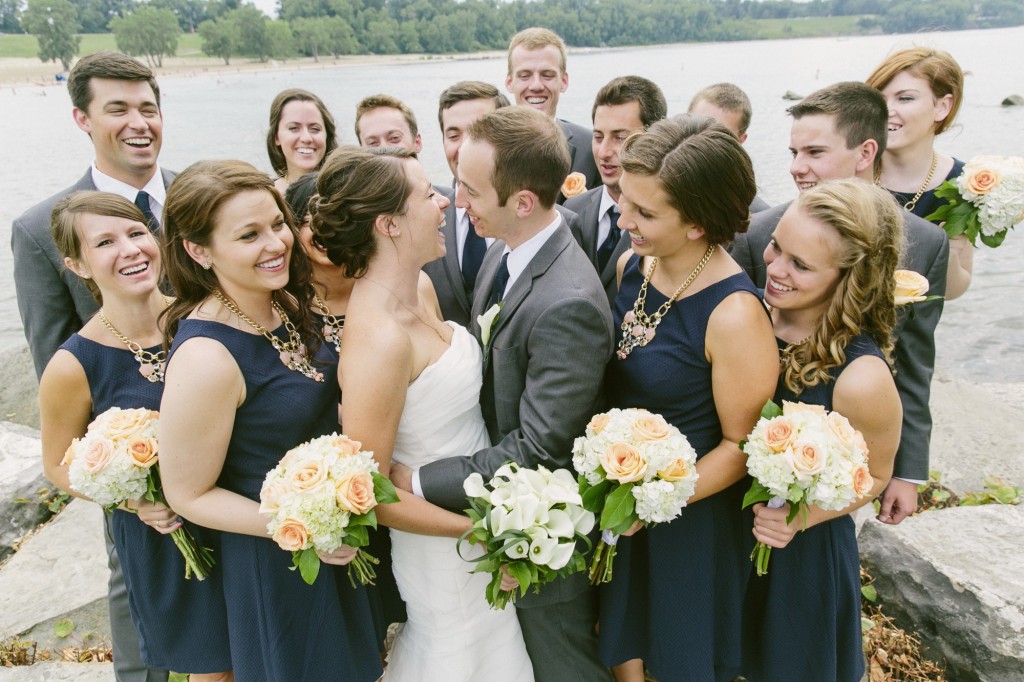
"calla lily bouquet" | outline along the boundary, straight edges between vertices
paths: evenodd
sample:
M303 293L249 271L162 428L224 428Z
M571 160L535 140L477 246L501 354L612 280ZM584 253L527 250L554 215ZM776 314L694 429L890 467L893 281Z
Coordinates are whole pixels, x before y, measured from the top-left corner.
M517 590L501 590L502 566L518 583L518 595L524 595L531 585L537 591L541 585L586 569L585 557L578 547L578 541L590 545L587 534L594 528L595 515L584 509L576 481L568 470L551 471L541 466L530 470L510 461L498 469L486 486L480 473L472 473L463 484L471 508L466 511L474 525L459 541L460 555L466 541L482 546L482 555L466 559L476 564L473 572L491 573L492 577L485 594L488 603L498 611L517 598Z
M964 235L974 246L978 237L986 245L993 248L1001 245L1008 231L1024 220L1024 157L977 156L965 165L960 176L946 181L935 190L935 196L947 200L946 204L927 217L928 221L943 221L945 230L950 237Z

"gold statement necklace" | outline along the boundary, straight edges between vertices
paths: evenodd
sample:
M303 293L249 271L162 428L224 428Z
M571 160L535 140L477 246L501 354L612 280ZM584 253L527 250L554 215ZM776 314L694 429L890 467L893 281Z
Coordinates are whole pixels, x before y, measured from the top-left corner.
M324 382L324 375L316 370L308 358L306 349L297 330L288 317L284 309L275 301L270 302L282 321L289 336L288 342L282 341L264 327L247 316L218 289L213 289L213 295L219 301L231 312L266 338L279 353L280 360L289 369L298 372L304 376L318 382Z
M797 342L787 342L787 345L781 350L779 355L780 369L785 369L788 365L793 354L797 349L809 341L814 336L813 332ZM764 304L770 315L774 311L773 307L765 302Z
M910 201L903 206L905 210L912 212L916 206L917 203L927 189L933 178L937 167L937 155L933 149L932 153L930 169L923 183L920 188Z
M326 341L333 344L339 354L341 351L341 338L344 326L344 316L339 317L332 314L324 301L320 298L318 294L314 293L313 302L324 321L323 336Z
M105 315L105 311L101 308L97 316L101 323L122 343L127 347L139 364L139 373L152 383L163 382L166 360L166 352L162 350L155 353L143 349L141 345L126 336L113 326Z
M619 342L616 354L620 360L625 360L635 347L645 347L655 336L657 327L675 301L696 278L711 259L716 247L712 244L694 269L672 296L663 303L653 315L647 315L644 309L648 286L658 262L657 258L653 259L644 279L632 310L626 313L620 326L622 338Z

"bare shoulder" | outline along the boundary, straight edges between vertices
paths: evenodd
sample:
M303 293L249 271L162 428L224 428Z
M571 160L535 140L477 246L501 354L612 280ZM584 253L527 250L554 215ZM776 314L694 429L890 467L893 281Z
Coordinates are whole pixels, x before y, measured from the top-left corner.
M87 396L89 392L88 380L84 368L76 357L67 350L59 349L47 365L40 379L40 398L43 402L52 397L59 397L62 401L70 395L76 395L84 391Z
M746 291L736 291L723 298L710 315L708 325L708 332L718 334L730 334L741 333L752 328L771 331L770 319L762 302L758 297Z
M836 382L833 392L833 400L837 405L854 406L858 409L889 409L893 403L899 404L899 397L891 371L883 359L872 355L864 355L851 362L840 375Z
M197 336L186 340L175 350L168 363L165 382L168 388L174 385L185 384L190 388L190 392L200 396L206 390L235 386L242 390L244 386L244 379L235 358L222 343L212 338Z

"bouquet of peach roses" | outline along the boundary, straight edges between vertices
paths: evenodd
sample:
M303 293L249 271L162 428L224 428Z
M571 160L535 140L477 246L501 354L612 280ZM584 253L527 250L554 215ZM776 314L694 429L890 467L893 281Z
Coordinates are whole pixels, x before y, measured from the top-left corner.
M294 566L308 585L316 580L320 567L317 551L331 552L343 545L359 549L369 543L369 528L376 528L375 508L378 504L398 502L398 496L391 482L380 473L372 452L361 450L361 444L343 435L331 434L313 439L288 451L276 467L267 474L260 493L260 512L269 516L268 531L282 549L292 552ZM348 568L349 579L354 588L356 579L362 584L373 584L376 574L372 566L380 562L360 549Z
M867 447L862 435L838 412L827 412L822 406L784 401L782 410L773 401L768 401L753 431L739 446L747 456L747 470L754 480L743 501L743 507L759 502L766 502L769 508L777 509L789 502L791 507L787 523L811 504L827 510L841 510L871 491L873 480L867 465ZM758 576L766 574L771 550L771 546L758 542L751 554Z
M576 438L573 449L573 464L579 475L579 484L585 508L600 515L601 540L597 546L588 575L594 585L610 581L618 536L630 528L638 520L648 524L671 521L679 515L694 491L698 475L696 469L696 453L684 435L661 416L642 409L611 410L593 417L587 427L585 436Z
M141 408L129 409L111 408L94 419L89 425L85 437L73 439L61 464L67 464L71 487L111 511L127 500L145 499L151 502L165 504L159 473L157 432L159 412ZM195 576L200 582L209 575L214 563L210 550L200 546L183 524L169 535L185 559L185 579Z
M990 247L998 247L1003 241L1008 231L1024 220L1024 158L1019 157L977 156L965 165L961 175L945 182L935 190L935 196L947 200L946 204L927 217L928 220L943 221L945 230L950 237L963 234L974 246L979 237L984 244Z

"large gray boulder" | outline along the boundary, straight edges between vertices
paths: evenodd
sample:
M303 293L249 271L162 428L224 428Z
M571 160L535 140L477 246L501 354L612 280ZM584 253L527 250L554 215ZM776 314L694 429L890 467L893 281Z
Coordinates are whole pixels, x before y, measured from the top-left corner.
M113 663L75 663L60 661L45 661L26 667L0 668L0 682L108 682L114 679Z
M0 419L37 428L39 428L38 383L28 346L20 346L15 348L0 352Z
M0 422L0 562L14 552L14 547L20 539L39 524L47 520L52 515L44 501L56 493L56 488L46 480L42 473L41 450L39 435L34 429L7 422Z
M869 520L858 535L862 563L875 579L880 601L899 626L918 633L927 649L947 659L949 680L977 682L1019 682L1024 679L1024 569L1024 508L1017 506L990 505L931 511L914 516L895 527Z

